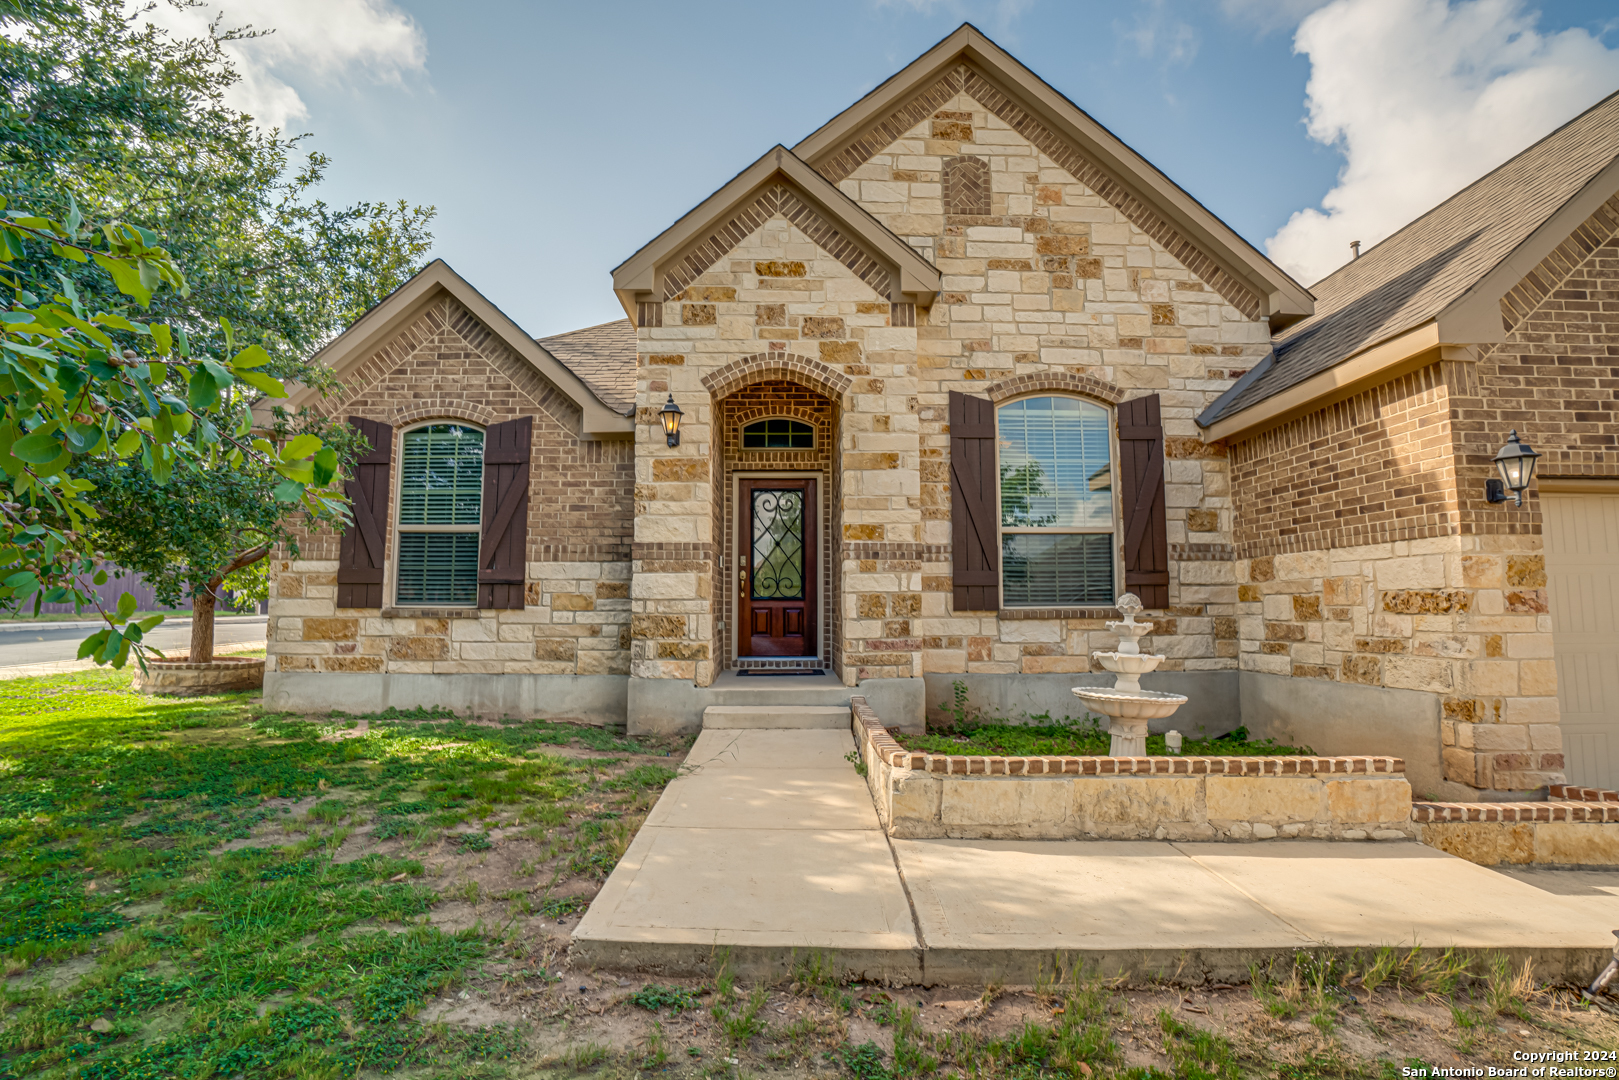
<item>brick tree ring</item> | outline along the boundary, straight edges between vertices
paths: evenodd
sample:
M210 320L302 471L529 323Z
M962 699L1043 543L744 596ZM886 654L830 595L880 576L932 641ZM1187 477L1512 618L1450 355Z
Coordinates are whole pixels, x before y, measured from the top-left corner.
M216 657L211 663L192 663L187 660L148 659L146 671L136 670L132 687L144 693L172 696L200 696L263 688L265 660L260 658Z

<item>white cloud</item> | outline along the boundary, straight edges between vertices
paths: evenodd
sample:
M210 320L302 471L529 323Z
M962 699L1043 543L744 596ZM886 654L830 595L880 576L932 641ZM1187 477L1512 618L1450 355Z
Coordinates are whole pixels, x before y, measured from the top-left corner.
M255 38L231 42L226 46L242 78L227 95L227 103L252 115L262 128L283 127L308 117L308 109L289 79L302 77L326 83L343 82L358 77L381 82L398 82L403 76L425 71L426 38L414 21L387 0L211 0L198 7L182 7L159 2L146 17L177 36L206 35L209 22L222 15L221 28L244 28L274 31Z
M1619 88L1619 53L1579 28L1544 35L1534 28L1539 13L1514 0L1336 0L1305 18L1295 37L1294 50L1310 57L1307 130L1314 140L1340 149L1347 160L1320 207L1300 210L1265 244L1270 257L1303 282L1315 282L1348 259L1350 240L1369 247Z

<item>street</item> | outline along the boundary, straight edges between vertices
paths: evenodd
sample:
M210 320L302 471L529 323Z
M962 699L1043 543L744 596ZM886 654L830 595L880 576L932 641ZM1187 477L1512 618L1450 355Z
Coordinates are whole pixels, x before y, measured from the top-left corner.
M0 623L0 668L74 660L81 641L96 629L86 621L67 623ZM215 628L215 645L220 646L239 642L262 641L266 638L267 617L263 615L218 617ZM191 619L170 617L146 637L147 641L164 652L189 649Z

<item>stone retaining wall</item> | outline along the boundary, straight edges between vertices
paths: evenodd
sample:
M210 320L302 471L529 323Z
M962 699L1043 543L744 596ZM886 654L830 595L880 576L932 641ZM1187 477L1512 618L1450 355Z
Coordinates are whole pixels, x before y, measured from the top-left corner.
M1547 801L1502 803L1416 803L1411 814L1424 843L1482 865L1619 866L1619 792L1568 785L1550 785Z
M1411 795L1401 759L1382 757L1013 757L937 755L904 750L892 737L862 696L852 698L853 729L879 815L890 836L909 838L1250 840L1299 837L1354 840L1412 838Z

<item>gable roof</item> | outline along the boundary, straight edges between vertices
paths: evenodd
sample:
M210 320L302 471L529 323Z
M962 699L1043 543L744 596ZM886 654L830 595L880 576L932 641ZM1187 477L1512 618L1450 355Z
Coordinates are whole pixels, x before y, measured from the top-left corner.
M620 413L630 412L635 405L637 374L637 339L635 326L628 320L622 319L540 339L537 343L581 378L602 401Z
M1311 287L1317 298L1317 313L1274 338L1274 354L1198 418L1207 428L1299 386L1359 355L1407 334L1413 345L1472 345L1505 340L1500 299L1619 189L1619 96L1616 92ZM1431 333L1414 334L1427 323L1438 323Z
M582 378L526 333L441 259L436 259L380 302L315 354L314 359L328 366L340 380L407 326L431 305L448 295L458 302L581 409L583 435L632 435L634 422L597 395ZM318 392L302 387L288 397L293 408L312 403Z
M777 145L612 271L614 288L628 316L635 317L637 303L668 300L776 213L784 213L823 248L894 301L905 299L928 306L941 287L940 271L853 200L781 145Z
M1269 318L1274 329L1308 315L1314 310L1310 293L1141 155L967 22L931 49L796 145L792 152L836 183L874 153L895 140L960 90L967 91L1103 197L1250 316Z

